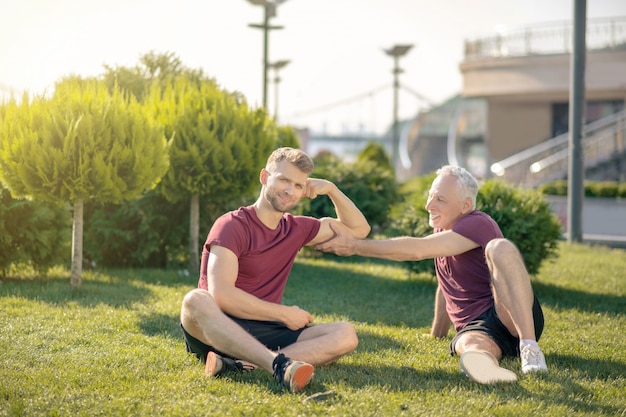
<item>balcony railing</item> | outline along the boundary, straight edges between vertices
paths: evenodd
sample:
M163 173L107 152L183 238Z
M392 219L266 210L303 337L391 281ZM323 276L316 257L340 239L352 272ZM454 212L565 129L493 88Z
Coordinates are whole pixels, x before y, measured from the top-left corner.
M515 57L546 54L567 54L571 52L573 28L571 21L566 22L539 24L521 28L508 33L504 32L488 37L465 41L465 60L505 57ZM588 50L596 50L622 48L626 48L626 17L614 17L610 18L602 18L588 19L586 23L586 46Z
M569 133L565 133L534 146L510 157L495 163L491 167L491 171L509 182L527 187L533 187L552 180L566 178L568 173L569 159ZM590 123L585 126L581 143L583 150L583 164L585 169L599 165L626 152L626 109L611 116Z

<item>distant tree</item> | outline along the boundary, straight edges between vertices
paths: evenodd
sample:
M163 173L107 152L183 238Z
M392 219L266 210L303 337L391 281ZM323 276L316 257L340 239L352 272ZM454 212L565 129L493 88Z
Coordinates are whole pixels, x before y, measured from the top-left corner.
M200 198L204 198L214 205L224 204L240 196L249 194L258 183L254 179L276 142L276 134L272 130L272 123L263 110L250 110L240 95L226 93L212 80L206 79L199 84L195 80L180 76L173 84L166 87L164 91L153 89L148 104L165 128L166 134L173 134L170 150L170 166L159 187L165 197L173 202L186 200L190 202L190 269L195 274L199 269L199 234Z
M370 141L363 150L359 153L357 157L357 161L369 161L373 163L379 167L393 172L389 156L382 145L373 141Z
M173 52L159 53L152 51L140 57L139 64L132 67L125 67L104 65L105 71L102 78L111 91L117 86L123 91L134 95L140 102L144 100L149 93L152 85L156 84L162 87L172 84L176 78L182 75L199 83L203 80L207 78L201 69L191 69L184 66L179 58Z
M82 280L82 253L83 205L86 200L117 203L133 198L154 187L168 167L167 144L162 129L156 125L132 96L124 96L116 87L110 93L104 83L70 76L56 84L54 94L50 99L36 97L31 100L25 95L20 103L13 101L8 105L0 131L0 176L14 196L60 202L70 202L73 206L72 261L71 285L75 288L80 287Z
M292 126L277 126L276 129L277 133L276 142L273 148L285 147L300 148L301 144L299 139Z

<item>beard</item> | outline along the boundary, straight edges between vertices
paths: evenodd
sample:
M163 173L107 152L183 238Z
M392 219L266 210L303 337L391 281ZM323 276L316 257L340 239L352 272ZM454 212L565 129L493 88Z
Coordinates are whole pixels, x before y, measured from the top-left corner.
M297 201L288 203L279 197L276 193L269 189L265 193L265 197L271 205L273 209L279 212L284 213L291 211L297 205Z

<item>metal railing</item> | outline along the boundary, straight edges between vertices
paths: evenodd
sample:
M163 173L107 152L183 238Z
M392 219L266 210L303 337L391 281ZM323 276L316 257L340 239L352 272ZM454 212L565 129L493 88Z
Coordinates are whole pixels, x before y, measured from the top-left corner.
M528 187L534 187L542 183L567 177L569 161L569 133L564 133L493 164L490 169L495 175L503 178L508 182ZM583 148L583 164L585 169L596 166L626 152L625 140L626 132L626 109L612 115L588 124L584 128L581 144Z
M465 40L465 60L486 58L507 57L514 57L544 54L566 54L571 52L573 26L570 20L563 22L538 24L514 30L509 33L502 32L495 35L472 40ZM598 50L605 49L626 48L626 17L587 19L586 44L588 50Z

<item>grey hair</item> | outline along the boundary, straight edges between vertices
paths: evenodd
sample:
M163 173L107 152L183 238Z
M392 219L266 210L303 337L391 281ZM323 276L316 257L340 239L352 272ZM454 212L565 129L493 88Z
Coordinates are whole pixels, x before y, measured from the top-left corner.
M463 198L470 198L472 203L472 209L476 209L476 201L478 190L478 183L475 177L470 172L459 166L446 165L437 170L437 176L444 176L446 175L455 177Z

